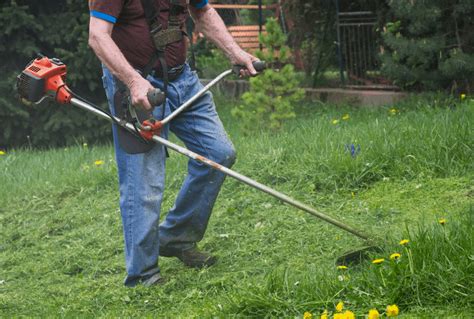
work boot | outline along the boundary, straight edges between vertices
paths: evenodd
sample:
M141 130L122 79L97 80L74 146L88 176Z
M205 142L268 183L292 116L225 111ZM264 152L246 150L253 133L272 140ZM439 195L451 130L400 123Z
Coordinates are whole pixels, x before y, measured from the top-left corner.
M160 253L159 251L160 256L169 257L176 257L188 267L195 268L200 268L209 267L216 263L217 258L206 252L200 251L195 246L188 249L182 250L170 248L160 247Z
M148 287L156 285L161 285L165 283L166 283L167 280L165 278L161 277L160 273L156 273L156 274L147 279L142 281L143 286Z

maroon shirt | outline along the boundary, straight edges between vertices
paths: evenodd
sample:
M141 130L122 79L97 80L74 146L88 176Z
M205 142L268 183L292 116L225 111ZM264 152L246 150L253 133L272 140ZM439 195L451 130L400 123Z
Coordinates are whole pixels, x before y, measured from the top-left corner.
M134 68L141 69L145 67L156 50L151 39L148 26L140 0L89 0L89 7L91 16L107 21L114 24L112 34L112 38L124 55L127 60ZM187 46L185 37L180 41L169 44L166 49L165 54L168 67L172 67L184 63L186 59ZM162 25L165 30L168 25L169 5L169 0L154 0L159 4L160 12L158 20ZM188 15L187 2L197 8L202 8L207 4L208 0L180 0L183 6L186 6L186 10L178 18L183 28ZM154 68L159 69L159 61Z

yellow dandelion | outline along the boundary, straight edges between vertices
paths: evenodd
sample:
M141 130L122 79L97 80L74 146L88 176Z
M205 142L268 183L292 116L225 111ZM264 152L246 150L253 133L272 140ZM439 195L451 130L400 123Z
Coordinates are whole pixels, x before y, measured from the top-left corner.
M446 224L447 220L444 218L440 219L438 220L440 221L438 221L440 225L444 225L443 226Z
M348 269L348 267L344 265L337 266L337 269L340 270L344 270Z
M306 311L303 315L303 319L312 319L313 316L311 312Z
M371 262L374 264L379 264L383 263L385 259L383 258L378 258L380 259L376 259Z
M337 119L333 119L332 122L333 125L335 125L339 123L339 120Z
M333 319L345 319L345 317L344 313L336 313L335 315L334 313Z
M347 319L355 319L355 315L352 311L348 310L347 310L343 313L344 317L342 318Z
M349 120L350 117L349 114L346 114L342 116L342 120Z
M393 260L398 260L401 256L401 254L399 253L394 253L390 255L390 259Z
M378 319L380 318L380 314L377 309L370 309L368 314L368 318L366 319Z
M325 311L321 314L320 319L328 319L328 314L327 310L323 310Z
M408 239L404 239L400 241L399 244L403 246L407 245L409 242L409 240Z
M344 303L341 301L336 305L336 309L338 312L342 312L342 311L344 307Z
M466 94L462 93L460 96L461 101L465 99L466 98Z
M391 108L389 111L390 114L392 115L396 115L399 111L395 108Z
M93 163L97 166L100 166L104 164L104 161L102 160L97 160Z
M0 155L4 155L7 153L4 151L0 150Z
M399 309L397 305L395 304L391 305L388 305L386 309L386 313L387 317L394 317L398 315L399 313Z

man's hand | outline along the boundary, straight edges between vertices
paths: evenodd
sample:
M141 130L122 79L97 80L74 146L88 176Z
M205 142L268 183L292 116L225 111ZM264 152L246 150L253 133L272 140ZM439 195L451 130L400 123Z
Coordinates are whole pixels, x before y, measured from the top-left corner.
M241 76L255 76L257 73L252 64L253 61L257 61L259 60L255 57L242 50L230 34L221 18L215 10L209 4L199 9L190 6L189 10L198 28L204 35L218 46L229 58L232 64L245 66L245 70L240 71Z
M231 54L230 59L232 64L235 65L242 65L246 67L240 71L240 75L241 77L250 76L256 76L258 72L257 72L253 66L252 62L260 60L248 53L239 48L235 53Z
M130 91L131 101L134 106L139 107L145 110L151 110L152 108L147 97L147 92L154 87L145 79L142 78L138 72L129 64L111 37L113 26L113 24L104 20L93 17L90 18L89 35L89 44L99 58L119 80L126 84Z
M140 108L144 110L152 110L154 106L150 104L147 96L147 92L155 88L145 79L139 75L127 83L127 87L129 88L130 92L131 102L134 107Z

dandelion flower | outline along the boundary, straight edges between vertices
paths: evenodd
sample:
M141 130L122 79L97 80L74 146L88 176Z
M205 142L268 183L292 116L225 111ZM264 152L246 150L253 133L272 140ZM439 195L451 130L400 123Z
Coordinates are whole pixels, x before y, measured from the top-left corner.
M328 319L328 314L327 310L323 310L325 311L321 314L320 319Z
M398 315L399 313L399 309L397 305L395 304L391 305L388 305L386 309L386 313L387 317L394 317Z
M342 311L344 307L344 303L341 301L336 305L336 309L338 312L342 312Z
M348 310L347 310L343 313L344 317L342 318L347 319L355 319L355 315L352 311Z
M466 93L465 95L464 93L460 95L460 97L461 101L465 99L466 97Z
M399 253L394 253L390 255L390 259L393 260L398 260L401 256L401 254Z
M337 269L340 270L344 270L348 269L348 267L344 265L337 266Z
M5 151L1 151L0 149L0 155L4 155L7 153Z
M409 243L409 240L408 239L404 239L400 241L399 244L403 246L404 246Z
M333 319L345 319L345 317L344 313L336 313L335 315L334 313Z
M346 114L342 116L342 120L349 120L350 117L349 114Z
M378 319L380 318L380 314L377 309L370 309L368 315L368 319Z
M97 160L93 163L97 166L100 166L104 164L104 161L102 160Z
M339 123L339 120L338 119L334 119L333 121L332 119L332 124L335 125Z
M378 258L380 259L376 259L371 262L374 264L379 264L383 263L385 259L383 258Z
M389 111L390 114L392 115L396 115L399 111L395 108L391 108Z
M444 225L443 226L446 224L447 220L444 218L440 219L438 220L440 221L438 221L440 225Z
M312 319L313 316L311 312L306 311L303 315L303 319Z

